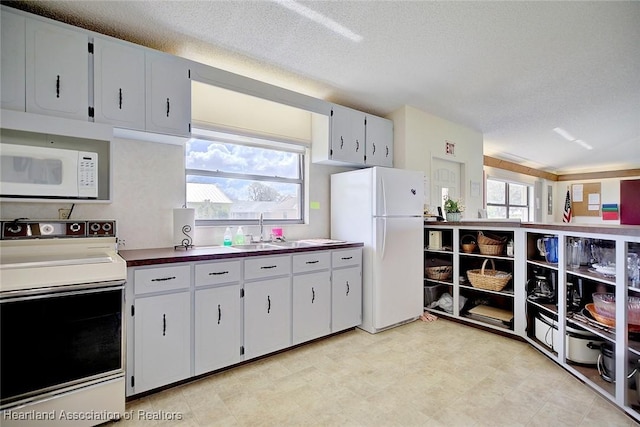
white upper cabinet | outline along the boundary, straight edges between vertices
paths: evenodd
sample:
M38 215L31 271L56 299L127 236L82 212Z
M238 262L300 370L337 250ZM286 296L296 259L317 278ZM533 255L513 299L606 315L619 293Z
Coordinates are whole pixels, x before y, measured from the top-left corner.
M333 107L330 120L330 155L331 159L345 163L360 164L364 164L364 159L365 115L358 111L336 105Z
M88 36L82 32L74 31L55 25L35 20L27 19L26 24L26 112L58 116L73 119L88 120L88 108L89 104L88 89L89 58L88 47Z
M141 48L105 39L95 38L94 43L94 112L95 122L111 124L118 127L137 130L145 130L145 52Z
M3 9L1 16L1 38L0 42L1 70L0 76L1 82L1 88L0 95L2 108L20 111L25 111L25 18L21 16L8 12Z
M393 121L375 116L368 115L366 119L365 141L366 151L365 164L373 166L393 167Z
M191 104L191 85L188 62L177 57L157 52L146 51L146 131L173 135L190 136Z

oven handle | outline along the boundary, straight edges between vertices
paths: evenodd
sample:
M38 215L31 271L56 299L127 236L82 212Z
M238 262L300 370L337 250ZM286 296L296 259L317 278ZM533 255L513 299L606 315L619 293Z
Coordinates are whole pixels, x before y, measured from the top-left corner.
M119 280L115 281L90 283L33 289L9 291L0 294L0 303L29 300L44 298L68 296L83 294L103 292L117 290L123 290L126 282L125 280Z

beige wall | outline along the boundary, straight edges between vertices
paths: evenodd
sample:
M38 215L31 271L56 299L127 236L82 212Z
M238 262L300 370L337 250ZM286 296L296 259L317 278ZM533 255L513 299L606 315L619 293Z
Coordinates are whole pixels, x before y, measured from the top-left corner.
M394 163L396 167L423 171L430 178L432 161L435 157L463 164L462 198L466 208L464 218L477 218L477 211L483 206L483 133L464 126L438 117L410 106L404 106L386 117L394 120ZM455 142L455 155L448 155L445 151L445 140ZM480 187L479 195L471 196L471 182L478 183Z

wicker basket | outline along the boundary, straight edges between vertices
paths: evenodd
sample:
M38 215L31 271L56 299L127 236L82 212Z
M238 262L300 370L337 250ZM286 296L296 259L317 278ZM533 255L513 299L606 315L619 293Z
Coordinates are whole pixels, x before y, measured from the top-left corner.
M462 252L467 253L472 253L476 250L477 246L476 244L475 237L471 235L464 235L461 239L461 246Z
M495 264L493 260L485 259L481 269L467 270L467 276L472 286L476 288L495 291L501 291L507 284L513 276L509 273L495 270ZM487 261L491 261L492 266L492 270L485 270Z
M450 278L453 270L452 266L436 266L432 267L425 267L425 273L429 279L436 280L446 280Z
M480 253L484 255L499 255L503 254L505 243L507 238L489 235L485 235L482 231L479 231L477 240Z

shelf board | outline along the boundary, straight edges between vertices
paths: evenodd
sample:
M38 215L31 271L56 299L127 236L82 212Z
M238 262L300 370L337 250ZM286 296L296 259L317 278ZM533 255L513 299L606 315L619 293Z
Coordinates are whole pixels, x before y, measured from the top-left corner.
M464 285L460 284L459 287L462 289L467 289L475 291L510 297L514 297L514 293L513 286L511 285L501 291L496 291L483 289L474 287L470 285Z
M425 252L434 253L453 255L453 250L447 249L433 249L426 247L424 249Z
M425 278L424 277L424 282L428 282L436 284L441 284L449 286L452 286L454 282L450 281L442 281L433 279Z
M478 253L467 253L461 252L458 254L462 257L463 256L472 257L483 258L498 259L512 261L514 260L514 257L512 257L504 255L486 255Z
M557 306L556 304L546 303L541 303L533 301L527 299L527 303L539 308L540 308L554 315L557 315Z
M615 285L616 281L615 277L607 277L604 275L591 270L587 267L580 267L577 269L572 269L567 266L566 273L571 276L576 276L593 280L606 284Z
M567 317L567 323L575 325L580 327L600 337L613 342L615 341L615 329L597 325L595 322L590 322L588 323L578 319L574 318Z
M556 263L549 263L545 261L533 260L527 260L527 264L535 265L554 270L558 270L558 264Z

